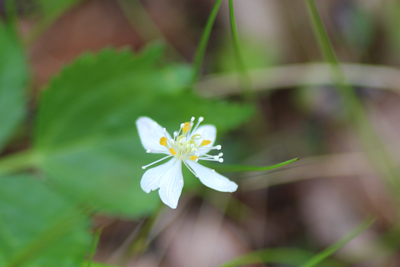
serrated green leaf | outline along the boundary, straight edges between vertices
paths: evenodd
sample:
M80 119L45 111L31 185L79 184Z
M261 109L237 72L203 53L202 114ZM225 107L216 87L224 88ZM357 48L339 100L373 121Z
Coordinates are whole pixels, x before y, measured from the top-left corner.
M107 50L95 55L87 54L62 71L43 92L41 97L34 141L35 150L41 159L39 164L56 182L59 189L91 206L106 212L135 216L153 211L160 201L157 193L145 194L140 187L140 179L144 172L141 167L159 158L159 156L146 154L140 142L135 124L136 119L140 116L149 116L167 128L171 133L179 128L180 123L189 120L191 116L203 115L207 119L207 123L214 123L223 131L237 127L253 113L252 107L221 102L207 101L186 90L191 73L181 66L175 65L160 66L151 52L147 51L135 57L128 51L116 52L112 50Z
M0 150L13 132L15 128L22 120L24 113L26 99L24 94L25 92L25 87L29 75L28 72L24 52L16 36L10 27L5 25L0 22L0 115Z
M15 175L1 178L0 197L0 266L9 267L19 266L30 267L48 267L52 266L65 267L75 267L84 259L85 253L90 249L91 238L89 232L89 223L85 217L77 211L75 207L29 175Z

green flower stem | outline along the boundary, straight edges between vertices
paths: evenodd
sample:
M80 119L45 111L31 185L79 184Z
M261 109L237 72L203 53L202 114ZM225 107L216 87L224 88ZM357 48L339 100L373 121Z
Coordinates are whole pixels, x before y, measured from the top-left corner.
M217 0L208 19L203 33L198 47L194 58L193 69L192 84L193 84L197 81L199 74L200 68L204 59L204 57L206 49L215 20L216 17L222 2L222 0Z
M33 150L30 150L26 151L10 155L11 156L4 157L0 159L0 176L28 169L28 168L33 167L38 163L39 157L37 153L36 152L35 154Z
M236 23L235 18L234 8L233 4L233 0L229 0L229 11L231 30L233 41L234 51L238 66L238 68L240 75L240 80L241 86L246 97L250 99L254 98L254 96L251 89L252 88L251 81L250 77L248 73L241 53Z
M351 86L347 82L343 71L340 66L322 21L320 17L316 6L314 0L307 0L307 5L313 28L320 48L326 61L330 64L330 73L343 104L347 116L350 122L354 127L362 145L375 167L386 181L390 189L395 197L400 201L400 187L399 172L396 164L385 149L383 144L370 124L368 118L362 105Z

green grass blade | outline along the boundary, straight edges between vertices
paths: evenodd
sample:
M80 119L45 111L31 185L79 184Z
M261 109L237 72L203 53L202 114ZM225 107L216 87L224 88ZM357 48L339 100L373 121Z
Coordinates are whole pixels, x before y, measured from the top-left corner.
M102 233L102 227L95 232L94 238L93 240L91 249L89 259L87 262L87 267L93 267L92 262L93 264L93 258L95 254L97 248L101 233Z
M238 67L240 74L240 82L244 92L246 96L250 99L252 99L251 90L251 80L246 68L240 49L240 47L237 28L235 19L235 15L233 3L233 0L229 0L229 10L230 22L231 30L233 41L234 51L238 66Z
M281 167L299 160L299 158L295 158L275 165L269 166L258 166L238 165L223 165L216 167L217 170L221 172L240 172L259 171L266 171Z
M314 0L307 0L307 5L309 14L316 38L325 59L331 66L331 75L343 104L343 107L350 122L354 128L359 138L361 143L375 167L382 177L386 180L387 186L396 200L400 201L400 182L398 178L400 175L397 165L385 149L378 135L370 124L366 113L361 103L357 97L353 89L347 82L342 69L341 69L335 53L316 6Z
M368 228L375 222L376 218L368 218L365 220L348 234L344 237L326 249L320 253L316 255L306 262L303 264L299 266L301 267L311 267L315 266L319 263L342 247L361 233L365 231Z
M271 249L266 249L253 252L241 256L219 266L221 267L229 267L244 266L249 264L260 263L276 263L283 264L291 266L298 266L308 258L312 257L313 253L305 250L286 248L275 248ZM342 267L346 265L344 265L338 262L331 260L327 260L323 266L328 267Z
M195 56L193 66L193 71L192 84L193 84L197 81L200 69L201 66L203 61L206 49L214 23L217 14L222 2L222 0L217 0L208 19L203 33L198 47Z

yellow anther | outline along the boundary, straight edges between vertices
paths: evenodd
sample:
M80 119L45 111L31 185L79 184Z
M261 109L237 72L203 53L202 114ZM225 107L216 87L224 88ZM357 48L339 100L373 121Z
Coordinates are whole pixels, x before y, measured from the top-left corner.
M167 138L165 137L161 137L160 140L160 145L165 146L167 145Z
M176 155L176 151L172 148L169 149L169 150L172 155Z
M182 129L184 133L188 132L191 128L191 124L189 122L185 122L187 123L184 123L184 127Z
M201 146L205 146L211 144L211 141L209 140L203 140L201 144L199 145Z
M190 156L190 159L194 161L199 158L196 156Z

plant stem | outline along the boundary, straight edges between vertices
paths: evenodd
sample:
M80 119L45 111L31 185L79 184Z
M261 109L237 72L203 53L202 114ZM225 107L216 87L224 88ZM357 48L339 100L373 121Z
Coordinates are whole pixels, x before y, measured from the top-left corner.
M93 258L95 254L97 248L101 233L102 233L103 228L100 228L95 232L93 241L90 253L87 267L91 267L93 260Z
M208 19L204 30L198 47L194 58L193 69L192 84L193 84L197 81L199 74L200 68L204 59L204 57L206 49L215 20L220 7L222 2L222 0L217 0L214 6Z
M231 30L233 41L234 51L236 59L238 65L238 69L240 74L240 80L241 86L246 97L250 99L254 98L251 89L251 80L246 68L240 49L240 47L237 29L235 18L234 8L233 4L233 0L229 0L229 10L230 22Z
M347 82L343 71L340 66L322 21L320 17L316 6L314 0L307 0L309 14L314 31L316 37L320 48L326 61L330 64L330 73L333 81L337 89L347 116L350 122L354 127L362 145L370 158L375 167L385 179L390 189L398 200L400 195L399 172L395 163L384 148L383 144L370 124L366 113L362 105L351 86Z

